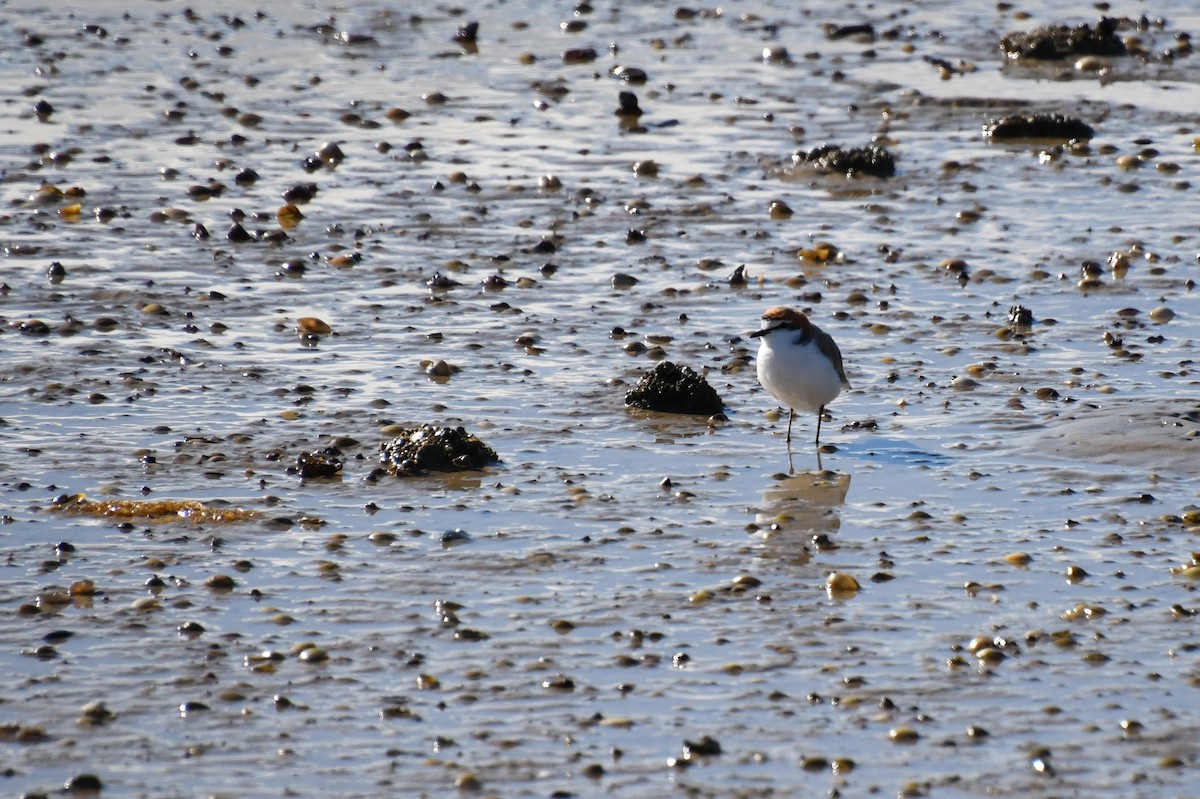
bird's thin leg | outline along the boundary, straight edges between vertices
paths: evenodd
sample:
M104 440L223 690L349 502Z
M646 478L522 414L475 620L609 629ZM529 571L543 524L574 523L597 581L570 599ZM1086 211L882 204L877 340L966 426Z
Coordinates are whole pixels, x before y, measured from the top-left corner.
M818 411L818 422L816 434L816 438L814 443L819 446L819 441L821 425L824 413L824 406L822 405Z
M794 409L790 409L789 414L789 419L786 438L786 443L790 444L791 438L792 421L793 421L795 414Z

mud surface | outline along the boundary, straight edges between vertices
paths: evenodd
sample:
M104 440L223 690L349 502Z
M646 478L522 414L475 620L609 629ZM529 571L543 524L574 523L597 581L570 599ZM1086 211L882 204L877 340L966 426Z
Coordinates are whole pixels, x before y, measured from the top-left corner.
M918 4L873 7L775 2L720 10L663 3L559 5L518 1L457 8L355 4L0 4L0 200L0 631L0 792L146 797L655 795L1190 796L1200 728L1196 643L1197 251L1196 187L1200 61L1183 46L1200 28L1192 3L1108 9L1126 53L1075 60L1006 59L1001 37L1040 26L1095 24L1093 4ZM820 451L783 445L787 416L755 382L753 329L771 305L800 307L838 341L853 388L831 404ZM423 424L471 432L500 458L481 470L375 480L381 443ZM666 359L696 369L723 400L725 420L641 412L623 402L642 374ZM1094 130L1090 142L986 140L988 121L1030 113L1073 116ZM831 144L886 150L895 172L885 179L798 169L792 155ZM200 515L62 513L61 496L129 508L206 508ZM831 571L855 580L858 590L826 590Z

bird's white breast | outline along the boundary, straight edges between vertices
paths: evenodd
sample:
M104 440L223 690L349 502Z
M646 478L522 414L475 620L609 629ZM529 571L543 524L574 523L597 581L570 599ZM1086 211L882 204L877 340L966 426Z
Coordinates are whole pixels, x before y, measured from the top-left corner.
M837 397L841 389L841 379L835 367L812 339L801 345L793 344L799 337L798 332L778 330L761 337L757 363L757 374L760 382L773 397L791 408L816 411Z

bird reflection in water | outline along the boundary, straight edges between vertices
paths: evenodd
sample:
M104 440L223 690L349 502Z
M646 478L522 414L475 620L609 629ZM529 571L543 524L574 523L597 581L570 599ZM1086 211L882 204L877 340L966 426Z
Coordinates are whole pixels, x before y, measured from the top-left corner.
M817 548L841 527L840 508L844 505L851 483L851 474L826 470L794 473L774 479L764 492L762 506L756 513L755 519L759 534L770 549L779 548L778 555L786 559L800 563L806 562L811 554L809 547L796 544L815 544Z

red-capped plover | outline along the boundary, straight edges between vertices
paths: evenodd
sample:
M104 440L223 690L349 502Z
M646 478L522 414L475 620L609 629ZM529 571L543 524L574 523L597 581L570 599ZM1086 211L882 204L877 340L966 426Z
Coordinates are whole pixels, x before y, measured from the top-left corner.
M851 387L845 375L841 354L833 338L810 321L804 313L784 306L775 306L762 315L761 328L750 335L761 340L757 360L757 376L762 386L774 397L790 409L786 442L790 443L792 422L797 409L816 411L818 419L815 443L819 444L821 421L826 405L838 396L842 389Z

